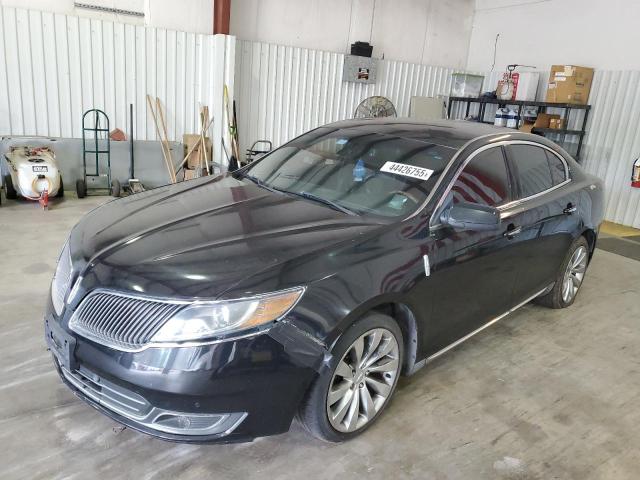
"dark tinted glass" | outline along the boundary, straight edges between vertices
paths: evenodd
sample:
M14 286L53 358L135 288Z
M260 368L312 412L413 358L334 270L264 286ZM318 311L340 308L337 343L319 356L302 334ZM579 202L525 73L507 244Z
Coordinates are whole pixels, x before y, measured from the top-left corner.
M558 185L566 180L566 174L564 164L557 156L550 152L546 151L552 176L553 186Z
M453 185L452 190L454 203L466 202L492 206L499 206L509 201L509 177L504 158L501 148L491 148L475 156L466 166Z
M512 145L510 148L516 166L520 190L521 198L525 198L549 189L553 187L553 180L545 149L528 145Z
M257 161L245 172L267 186L284 192L307 197L312 196L326 200L360 214L371 214L388 217L405 216L420 207L436 183L438 178L455 153L455 149L423 141L372 132L371 129L338 129L320 128L296 139Z

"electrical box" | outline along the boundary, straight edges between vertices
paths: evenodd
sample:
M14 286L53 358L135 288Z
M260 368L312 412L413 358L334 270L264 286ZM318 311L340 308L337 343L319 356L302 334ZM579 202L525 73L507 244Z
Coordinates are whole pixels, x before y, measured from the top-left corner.
M366 83L375 83L377 71L377 59L373 58L353 55L345 55L343 71L343 81L347 82Z

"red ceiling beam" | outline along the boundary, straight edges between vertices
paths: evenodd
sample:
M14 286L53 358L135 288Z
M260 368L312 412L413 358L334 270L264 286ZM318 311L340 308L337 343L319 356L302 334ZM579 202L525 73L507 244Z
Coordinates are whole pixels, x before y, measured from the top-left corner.
M231 0L212 0L214 3L214 19L213 34L229 34L230 14L230 4Z

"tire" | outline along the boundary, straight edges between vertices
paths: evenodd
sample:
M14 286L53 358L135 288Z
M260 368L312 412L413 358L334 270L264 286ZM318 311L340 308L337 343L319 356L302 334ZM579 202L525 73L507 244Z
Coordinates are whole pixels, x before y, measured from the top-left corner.
M581 286L587 269L589 258L589 246L587 240L582 236L573 242L566 255L563 261L556 277L554 286L550 292L542 296L535 299L535 303L551 308L558 309L568 307L573 304ZM569 293L567 285L569 281L573 284Z
M64 188L62 176L60 176L60 180L59 187L58 191L55 197L57 198L61 198L64 197Z
M82 179L78 179L76 182L76 190L78 198L85 198L86 196L87 191L85 181Z
M111 187L110 192L113 197L119 197L121 193L121 187L120 183L117 179L113 179L111 182Z
M403 356L403 337L398 324L391 318L382 314L374 313L360 319L343 334L332 350L332 358L316 379L305 396L298 413L298 420L311 435L328 442L339 442L348 440L362 433L374 423L387 406L395 390L401 372ZM362 339L361 363L365 362L371 353L378 355L387 350L390 352L373 361L366 369L355 371L356 350L353 346ZM371 351L371 346L379 334L381 339L376 348ZM332 404L329 399L330 388L334 392ZM352 414L357 408L357 415Z
M6 174L4 178L5 194L6 198L9 199L16 199L18 195L17 196L17 192L14 187L12 182L12 178L10 174Z

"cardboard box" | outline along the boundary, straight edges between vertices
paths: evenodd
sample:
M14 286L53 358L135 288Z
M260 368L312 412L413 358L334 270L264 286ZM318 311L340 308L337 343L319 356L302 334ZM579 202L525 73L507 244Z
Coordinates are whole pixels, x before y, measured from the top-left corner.
M196 169L184 169L184 179L185 181L197 178L199 178L206 175L206 171L204 169L198 168L194 168Z
M534 128L550 128L550 121L553 119L559 119L561 115L555 114L539 113L534 124Z
M197 178L197 175L196 177L197 171L194 169L190 169L186 168L188 169L184 169L184 179L185 181Z
M533 128L534 128L534 123L532 122L525 122L520 126L519 131L526 133L531 133Z
M594 73L592 68L568 65L553 65L551 70L546 97L546 101L552 103L587 104Z
M191 169L197 168L199 166L204 163L204 152L200 152L201 148L201 137L197 134L183 134L184 153L185 157L190 150L191 152L187 161L186 168ZM205 137L206 152L208 163L210 163L212 158L211 154L212 150L212 146L209 137ZM197 144L194 149L192 151L193 144Z
M563 129L564 125L564 119L560 118L551 118L549 124L549 128L556 129Z

